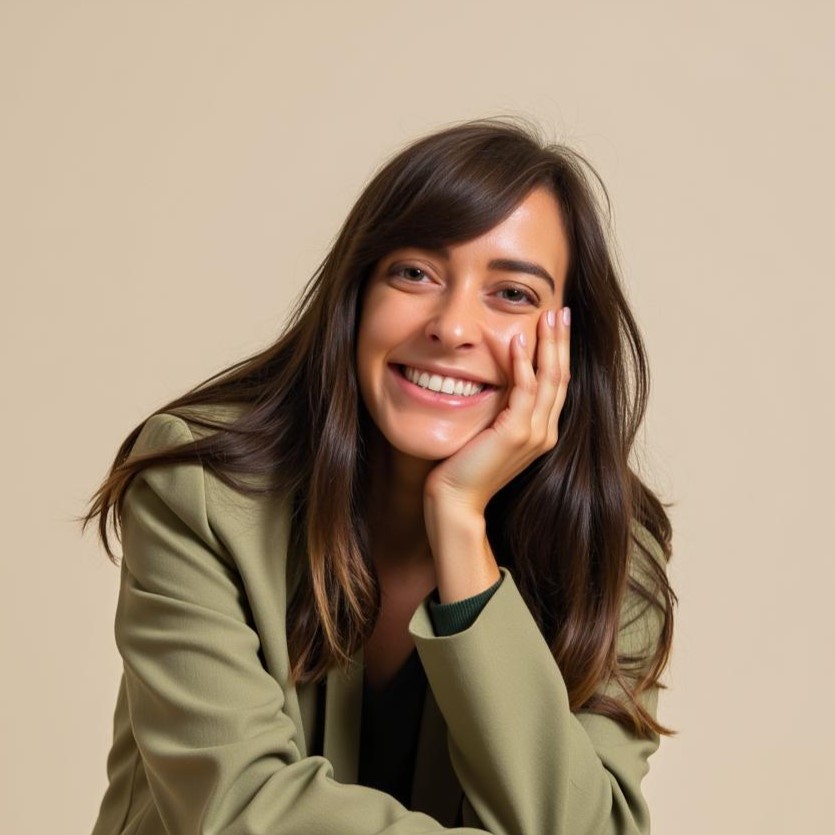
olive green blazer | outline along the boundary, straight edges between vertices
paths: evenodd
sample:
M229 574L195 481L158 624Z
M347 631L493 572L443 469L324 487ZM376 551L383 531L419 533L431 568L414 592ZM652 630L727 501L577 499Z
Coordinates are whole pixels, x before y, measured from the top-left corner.
M115 632L125 667L115 713L113 746L107 762L109 782L93 835L180 835L206 833L229 835L401 835L447 831L523 835L649 832L649 819L639 786L659 739L638 739L608 717L571 713L561 673L509 573L471 627L450 637L435 637L425 603L415 612L410 626L429 684L420 732L411 811L383 792L356 785L363 662L358 656L347 673L330 672L322 717L317 715L316 685L292 686L285 631L288 512L287 499L243 496L194 463L145 469L130 487L124 508L121 580ZM192 427L177 416L157 415L147 422L132 453L136 455L193 440ZM657 623L631 599L624 607L619 649L633 650L657 638ZM317 724L324 722L323 755L312 755ZM656 693L650 692L644 704L654 712Z

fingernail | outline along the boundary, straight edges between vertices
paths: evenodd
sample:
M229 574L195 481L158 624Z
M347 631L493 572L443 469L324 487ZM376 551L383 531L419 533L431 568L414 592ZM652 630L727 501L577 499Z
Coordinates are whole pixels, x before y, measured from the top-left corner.
M526 347L527 341L525 334L522 332L520 332L517 337L520 347Z
M556 315L554 310L548 310L546 314L546 318L548 326L554 329L556 322Z
M563 323L567 326L569 326L571 322L571 312L569 307L564 307L562 313Z

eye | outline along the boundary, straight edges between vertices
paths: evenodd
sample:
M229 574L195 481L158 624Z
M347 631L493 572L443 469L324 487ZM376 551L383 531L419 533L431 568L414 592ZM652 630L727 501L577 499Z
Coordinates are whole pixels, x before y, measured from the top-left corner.
M403 278L410 283L419 283L429 278L425 270L417 266L409 264L395 264L387 271L390 276Z
M394 273L411 281L418 281L425 277L426 273L418 267L412 266L403 266L395 268Z
M539 301L533 292L524 288L515 286L511 286L500 289L498 293L503 299L514 305L530 304L539 307Z

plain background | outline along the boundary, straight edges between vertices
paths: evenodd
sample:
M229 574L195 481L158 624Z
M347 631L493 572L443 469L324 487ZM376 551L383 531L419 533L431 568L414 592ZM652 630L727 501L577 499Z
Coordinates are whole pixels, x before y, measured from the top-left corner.
M645 784L659 835L823 832L830 819L833 778L833 460L833 164L833 5L829 2L420 2L95 2L0 1L0 244L2 371L2 684L0 688L0 829L18 835L89 832L100 800L120 665L111 634L118 572L73 523L125 435L149 412L204 377L274 339L289 304L323 255L360 188L381 161L408 140L452 121L504 113L526 115L592 158L611 191L624 281L646 340L654 374L651 406L642 440L643 473L672 506L676 550L670 573L681 598L675 652L660 716L680 733L662 744Z

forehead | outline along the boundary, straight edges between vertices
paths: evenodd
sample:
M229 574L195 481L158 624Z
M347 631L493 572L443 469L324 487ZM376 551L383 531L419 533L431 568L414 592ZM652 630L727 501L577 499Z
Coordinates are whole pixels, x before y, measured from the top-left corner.
M541 186L528 194L507 217L480 237L495 245L524 245L556 251L567 247L562 212L556 199L551 192Z
M533 261L540 265L560 283L565 279L569 260L569 247L564 225L563 215L557 200L547 188L539 187L530 192L508 216L491 229L474 239L449 246L444 250L452 261L467 259L491 260L497 258Z

